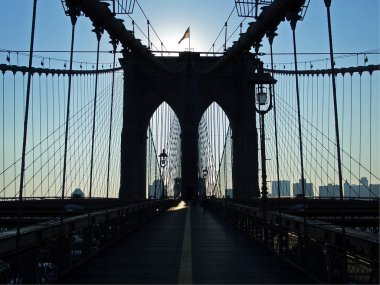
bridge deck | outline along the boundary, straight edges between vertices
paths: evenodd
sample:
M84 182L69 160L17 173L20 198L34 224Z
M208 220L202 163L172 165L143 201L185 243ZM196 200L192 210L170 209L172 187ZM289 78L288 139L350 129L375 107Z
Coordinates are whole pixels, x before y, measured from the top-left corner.
M301 272L295 269L263 246L251 241L241 233L219 221L213 216L199 207L184 207L180 205L176 209L169 211L158 218L89 260L84 264L64 276L58 283L293 283L312 283L310 279Z

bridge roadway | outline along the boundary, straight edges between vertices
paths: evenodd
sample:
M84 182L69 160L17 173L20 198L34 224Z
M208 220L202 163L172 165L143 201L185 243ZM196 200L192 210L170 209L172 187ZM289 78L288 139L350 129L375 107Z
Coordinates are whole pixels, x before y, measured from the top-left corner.
M303 273L294 268L269 250L257 243L248 239L244 234L234 229L231 225L225 224L207 211L204 212L200 206L189 207L182 201L177 207L171 209L150 223L143 226L130 235L94 256L59 279L56 283L167 283L171 284L196 283L284 283L292 284L299 283L313 283L313 281Z

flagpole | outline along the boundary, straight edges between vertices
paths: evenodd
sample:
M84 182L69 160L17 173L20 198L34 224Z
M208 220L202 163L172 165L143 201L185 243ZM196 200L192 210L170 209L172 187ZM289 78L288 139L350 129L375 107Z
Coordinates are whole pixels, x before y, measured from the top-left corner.
M191 36L190 31L190 27L189 29L189 52L191 52L190 45L190 38Z

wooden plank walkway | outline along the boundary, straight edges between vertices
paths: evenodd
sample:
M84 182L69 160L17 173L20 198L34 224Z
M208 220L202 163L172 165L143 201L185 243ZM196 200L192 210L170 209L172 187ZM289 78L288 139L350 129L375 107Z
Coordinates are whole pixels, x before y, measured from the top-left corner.
M295 269L273 253L262 246L249 240L246 236L229 225L224 224L209 213L202 210L199 206L190 208L180 204L177 208L165 213L150 223L142 227L127 237L90 259L84 264L70 272L56 283L129 283L161 284L204 283L265 283L278 284L313 283L304 273Z

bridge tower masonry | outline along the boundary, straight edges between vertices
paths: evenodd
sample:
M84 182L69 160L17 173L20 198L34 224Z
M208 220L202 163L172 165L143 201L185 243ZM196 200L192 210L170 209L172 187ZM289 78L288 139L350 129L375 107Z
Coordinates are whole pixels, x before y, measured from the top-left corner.
M140 200L146 198L146 156L147 130L150 119L156 109L165 101L177 115L181 128L182 174L182 196L187 199L191 198L196 192L198 180L198 126L202 116L208 107L215 102L223 109L231 124L233 145L233 167L232 172L234 199L243 199L259 196L258 177L258 149L254 100L254 86L247 83L253 73L252 54L245 53L230 60L219 67L214 68L221 57L201 57L199 53L193 52L181 52L178 57L156 57L158 63L149 62L137 55L128 51L120 61L124 71L124 85L123 128L121 136L121 180L119 198L126 200Z

